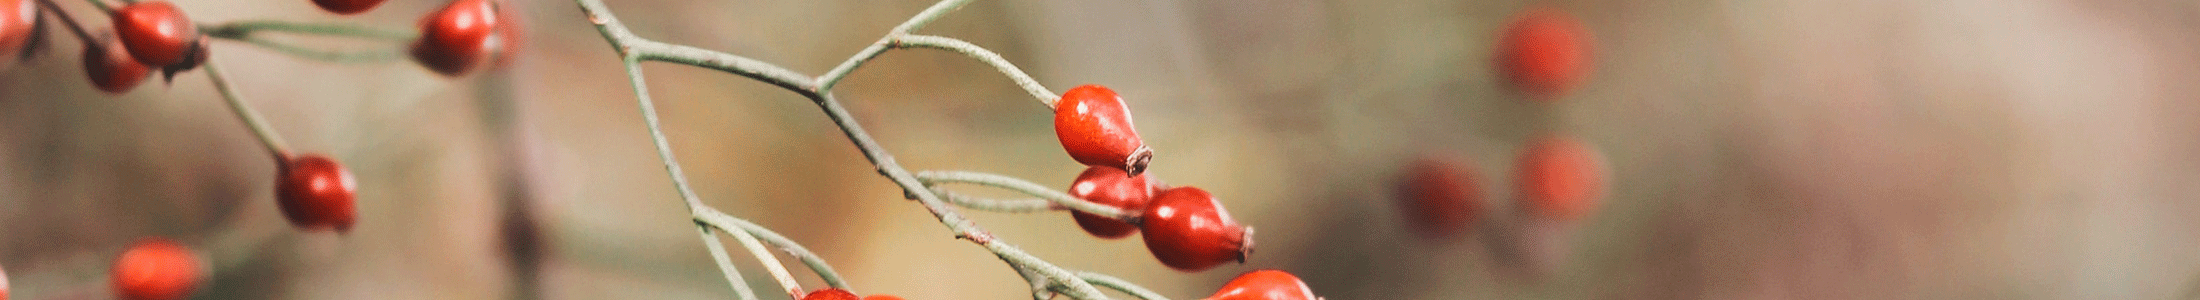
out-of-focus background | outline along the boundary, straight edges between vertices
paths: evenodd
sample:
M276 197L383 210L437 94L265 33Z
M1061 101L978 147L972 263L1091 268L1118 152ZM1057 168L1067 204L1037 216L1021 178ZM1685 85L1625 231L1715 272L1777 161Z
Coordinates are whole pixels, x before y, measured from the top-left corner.
M1150 172L1172 183L1212 190L1240 222L1258 228L1258 250L1246 263L1193 274L1168 270L1135 239L1099 240L1084 234L1062 213L1027 215L967 212L995 235L1065 267L1114 274L1180 299L1201 298L1238 273L1263 267L1289 270L1330 299L2187 299L2200 290L2200 138L2200 3L2185 1L1958 0L1954 1L1538 1L1579 17L1594 35L1594 71L1580 89L1553 103L1530 102L1504 88L1490 60L1502 24L1530 1L1067 1L983 0L921 32L962 38L999 52L1055 91L1097 82L1124 94L1147 143L1159 153ZM696 234L653 151L617 58L571 2L514 1L526 31L522 53L501 71L448 80L406 61L358 65L315 62L235 43L216 42L213 57L297 150L334 155L358 177L360 221L347 235L293 231L273 206L273 164L196 71L119 96L100 95L83 77L77 41L56 28L46 55L0 71L0 256L18 299L106 298L105 266L130 240L167 235L194 246L220 267L197 298L370 299L724 299L733 296ZM783 232L829 259L861 291L920 299L1024 299L1027 285L993 255L953 236L875 172L813 105L793 94L747 79L692 67L653 63L644 67L675 150L707 203ZM942 50L891 51L844 82L840 98L903 164L912 168L1004 173L1063 188L1080 171L1054 140L1050 112L985 65ZM813 75L826 70L931 2L923 1L620 1L609 6L642 36L750 56ZM1528 139L1553 132L1576 136L1602 152L1610 186L1596 213L1571 224L1536 223L1515 215L1513 162ZM1429 240L1408 231L1392 191L1401 169L1426 152L1470 161L1490 206L1479 233L1513 237ZM197 21L321 19L406 29L442 1L394 0L364 15L337 18L301 0L191 0L177 3ZM753 286L776 290L755 261L734 255ZM104 24L79 1L60 1L89 23ZM957 187L980 195L1011 196L979 187ZM809 287L819 282L789 261Z

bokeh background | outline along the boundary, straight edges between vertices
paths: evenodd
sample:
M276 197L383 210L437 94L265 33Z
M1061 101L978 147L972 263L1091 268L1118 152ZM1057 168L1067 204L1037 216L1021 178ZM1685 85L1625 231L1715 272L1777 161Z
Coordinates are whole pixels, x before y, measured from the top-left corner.
M1144 139L1159 153L1151 172L1170 182L1212 190L1240 222L1259 228L1258 250L1247 263L1193 274L1158 265L1137 240L1098 240L1081 233L1065 214L967 213L999 237L1068 268L1115 274L1179 299L1198 299L1240 272L1263 268L1289 269L1329 299L2188 299L2200 291L2200 140L2200 5L2190 1L1953 0L1596 1L977 1L921 32L962 38L998 51L1057 92L1086 82L1109 85L1127 98ZM106 264L130 242L144 236L170 236L197 247L219 269L197 299L724 299L733 296L695 234L652 149L617 58L571 2L510 1L526 28L523 51L499 71L447 80L406 61L342 65L305 60L235 43L216 43L213 56L296 149L332 154L358 175L360 222L349 235L292 231L273 206L273 164L196 71L118 96L101 95L84 80L75 40L59 31L45 55L0 71L0 255L17 299L104 299ZM1026 299L1024 282L991 254L953 236L875 172L815 107L798 96L751 80L691 67L654 63L645 68L675 150L707 203L782 232L828 258L860 291L921 299ZM942 50L891 51L841 84L840 98L906 167L999 172L1063 188L1080 171L1054 140L1049 112L987 66ZM770 1L620 0L609 6L642 36L746 55L810 74L821 73L927 5L928 1ZM1491 66L1494 40L1507 17L1529 5L1551 5L1581 18L1594 34L1596 69L1580 90L1546 105L1507 91ZM1512 162L1528 139L1553 132L1576 136L1604 153L1611 191L1591 217L1560 224L1514 217ZM1490 215L1472 239L1423 239L1405 228L1394 190L1400 169L1426 152L1461 157L1477 170ZM178 4L197 20L329 20L406 29L441 1L395 0L361 16L337 18L302 1L190 0ZM776 290L753 260L735 256L754 287ZM61 1L82 19L104 23L79 1ZM305 40L330 47L395 47L338 40ZM960 191L1009 197L982 187Z

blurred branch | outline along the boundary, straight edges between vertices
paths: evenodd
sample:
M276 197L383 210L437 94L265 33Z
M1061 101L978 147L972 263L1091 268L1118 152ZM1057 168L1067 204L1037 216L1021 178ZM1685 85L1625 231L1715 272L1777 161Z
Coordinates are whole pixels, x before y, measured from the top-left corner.
M291 153L289 147L281 138L252 107L243 101L240 96L213 59L209 57L203 66L208 78L230 107L238 119L247 125L251 132L257 137L276 160L278 166L287 164L287 156Z

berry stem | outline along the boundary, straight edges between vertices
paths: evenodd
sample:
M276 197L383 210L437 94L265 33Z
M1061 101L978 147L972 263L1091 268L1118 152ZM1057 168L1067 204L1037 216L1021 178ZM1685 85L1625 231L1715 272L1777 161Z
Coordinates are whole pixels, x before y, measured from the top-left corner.
M1052 202L1063 207L1119 220L1129 221L1134 213L1118 208L1088 201L1074 197L1062 192L1039 184L1009 176L988 173L961 171L923 171L914 175L917 179L929 185L935 185L947 183L965 183L1000 188L1035 196Z
M209 58L204 64L205 74L230 107L236 117L246 125L262 143L273 157L279 162L286 161L287 156L291 153L287 144L267 123L256 110L242 100L241 97L212 58Z
M103 15L113 15L118 6L107 2L103 0L86 0L87 2L103 12Z
M211 36L218 38L236 41L300 58L337 63L381 63L395 60L405 57L401 52L395 50L381 51L337 51L313 49L272 40L264 37L253 36L229 37Z
M719 265L721 272L741 300L757 300L755 293L745 282L740 273L734 266L725 247L716 235L712 233L709 227L703 224L696 224L702 239L714 261Z
M1059 100L1057 94L1049 90L1019 68L994 52L966 41L947 37L924 35L901 35L893 39L892 46L896 48L927 48L954 51L992 66L1051 110Z
M1126 293L1139 298L1147 300L1168 300L1169 298L1153 291L1125 280L1108 275L1090 272L1078 272L1077 275L1080 279L1098 286L1105 287Z
M82 42L86 45L100 45L100 43L76 20L71 16L53 0L37 0L45 9L45 10L62 21L69 30Z

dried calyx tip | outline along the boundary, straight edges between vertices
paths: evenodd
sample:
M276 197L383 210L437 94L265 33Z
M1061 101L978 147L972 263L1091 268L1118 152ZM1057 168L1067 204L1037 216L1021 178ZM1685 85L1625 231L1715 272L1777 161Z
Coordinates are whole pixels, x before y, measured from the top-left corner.
M1124 169L1126 172L1126 177L1134 177L1143 173L1147 168L1154 155L1152 150L1148 147L1140 146L1131 155L1126 158Z

